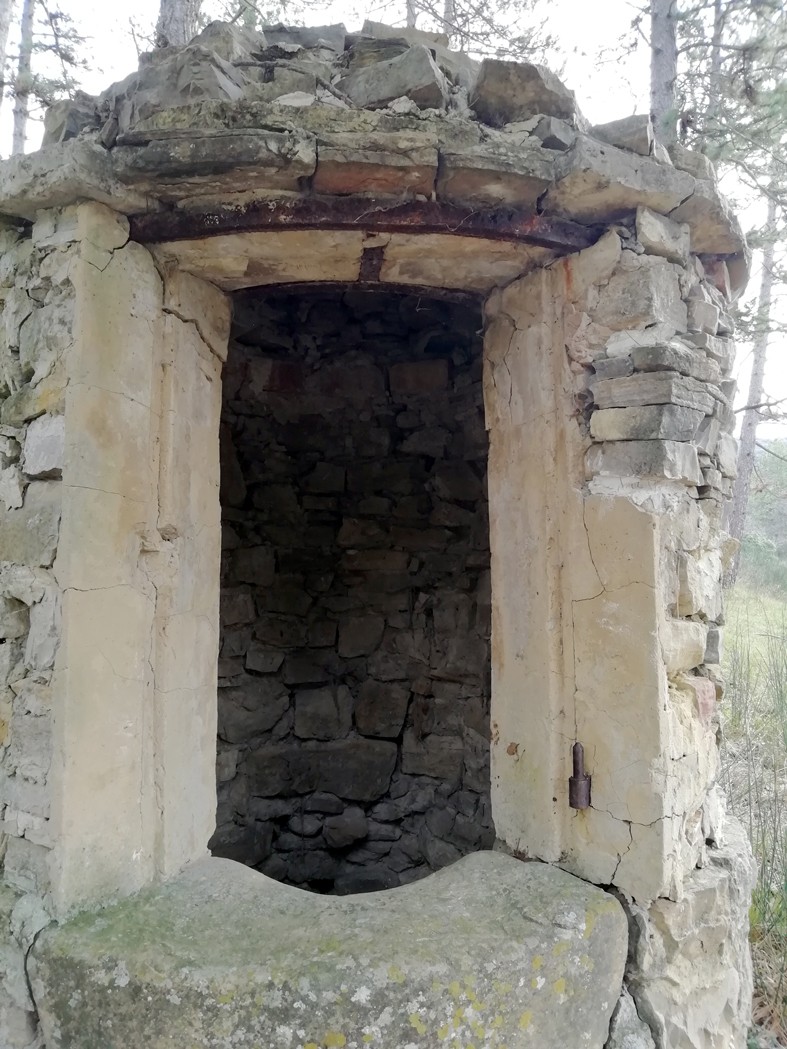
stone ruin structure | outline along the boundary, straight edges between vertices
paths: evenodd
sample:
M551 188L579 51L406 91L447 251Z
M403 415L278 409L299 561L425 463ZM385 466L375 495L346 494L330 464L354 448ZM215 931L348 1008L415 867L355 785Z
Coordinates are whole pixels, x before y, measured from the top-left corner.
M0 387L0 1044L6 1049L129 1049L140 1046L392 1049L546 1046L628 1049L743 1049L752 991L747 935L753 864L746 840L717 789L724 503L734 472L731 304L746 280L746 248L705 157L658 145L646 117L589 128L570 93L544 68L452 54L441 36L365 23L363 30L268 28L263 34L214 23L188 46L144 55L138 72L95 99L84 96L49 110L43 149L0 165L2 352Z

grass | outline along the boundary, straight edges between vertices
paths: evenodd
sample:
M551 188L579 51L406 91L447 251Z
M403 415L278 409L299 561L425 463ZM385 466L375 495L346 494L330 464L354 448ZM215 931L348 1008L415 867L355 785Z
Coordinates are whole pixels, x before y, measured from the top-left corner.
M724 782L732 810L747 826L760 869L751 910L752 947L755 970L754 1020L772 1033L780 1044L787 1046L787 598L740 586L727 599L727 612L725 669L727 680L725 709L726 731L722 765Z

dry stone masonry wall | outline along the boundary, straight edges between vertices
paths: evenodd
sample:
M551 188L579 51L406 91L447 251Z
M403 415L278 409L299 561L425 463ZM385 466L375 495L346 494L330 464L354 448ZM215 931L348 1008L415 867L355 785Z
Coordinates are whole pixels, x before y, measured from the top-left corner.
M334 291L236 296L233 336L224 379L224 552L219 708L219 819L213 849L292 883L344 892L386 888L421 876L493 841L489 796L489 557L485 483L487 438L482 414L480 307L397 293Z

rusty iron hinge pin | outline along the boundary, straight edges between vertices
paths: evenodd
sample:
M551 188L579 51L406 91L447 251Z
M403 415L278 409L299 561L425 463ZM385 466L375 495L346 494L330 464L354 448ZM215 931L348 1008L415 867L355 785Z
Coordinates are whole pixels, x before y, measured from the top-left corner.
M585 773L584 764L584 749L582 743L576 742L572 749L573 774L569 780L569 806L579 810L588 808L590 804L591 777Z

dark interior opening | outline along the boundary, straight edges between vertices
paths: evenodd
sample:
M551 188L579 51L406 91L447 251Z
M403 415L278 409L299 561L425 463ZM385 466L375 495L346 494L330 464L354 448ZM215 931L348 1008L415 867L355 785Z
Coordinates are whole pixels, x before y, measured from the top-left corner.
M481 310L478 302L388 290L313 286L281 290L255 289L235 294L233 328L225 374L222 431L223 590L218 706L218 816L211 851L251 865L276 879L317 891L344 893L390 888L416 879L494 841L489 795L490 610L489 537L486 492L487 438L483 419Z

